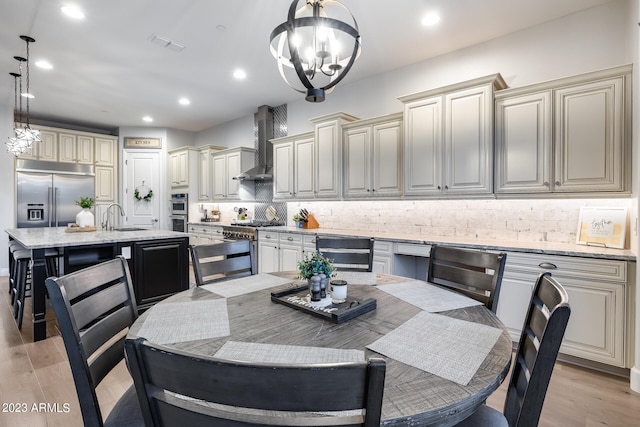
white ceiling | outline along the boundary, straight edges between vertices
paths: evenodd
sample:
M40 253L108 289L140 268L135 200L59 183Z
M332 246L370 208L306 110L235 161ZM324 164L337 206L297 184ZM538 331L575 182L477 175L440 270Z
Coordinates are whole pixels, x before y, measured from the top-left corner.
M60 13L60 6L73 0L0 0L0 70L6 74L0 89L0 101L12 106L14 97L13 78L8 74L19 70L15 55L25 56L25 44L18 35L25 34L37 39L30 47L31 92L37 97L29 103L32 116L69 123L106 128L122 126L157 126L196 132L253 113L259 105L279 105L304 97L282 82L269 49L269 36L273 28L285 20L291 0L75 0L87 17L81 21L74 21ZM488 40L611 1L605 0L342 0L356 18L362 37L363 53L341 85ZM155 34L184 45L185 49L177 53L150 42ZM420 26L421 15L436 9L443 18L435 29ZM53 64L53 70L45 71L32 65L38 59L46 59ZM249 76L243 81L236 81L231 74L236 67L244 68ZM191 98L191 106L180 106L176 100L183 96ZM154 117L153 124L144 124L141 119L145 114Z

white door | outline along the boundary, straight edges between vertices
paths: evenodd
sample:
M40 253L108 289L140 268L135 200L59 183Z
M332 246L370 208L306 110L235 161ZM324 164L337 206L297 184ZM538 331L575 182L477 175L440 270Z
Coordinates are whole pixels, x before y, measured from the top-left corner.
M124 181L123 201L122 206L126 214L125 225L146 228L160 229L164 222L160 223L161 214L160 210L161 205L167 208L168 204L160 204L165 198L160 183L161 170L160 155L159 151L145 151L125 150L124 154L123 183Z

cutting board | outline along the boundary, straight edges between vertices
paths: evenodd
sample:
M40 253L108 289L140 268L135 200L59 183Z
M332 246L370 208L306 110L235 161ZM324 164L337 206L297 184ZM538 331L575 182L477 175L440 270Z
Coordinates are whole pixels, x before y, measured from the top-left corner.
M65 232L69 233L78 232L94 232L97 230L96 226L87 226L83 227L66 227Z

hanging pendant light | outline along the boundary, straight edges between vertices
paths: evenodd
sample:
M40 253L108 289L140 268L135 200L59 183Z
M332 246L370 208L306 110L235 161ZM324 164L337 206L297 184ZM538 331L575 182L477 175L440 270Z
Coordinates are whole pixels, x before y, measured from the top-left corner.
M15 136L7 138L9 139L5 144L9 152L17 156L22 153L27 149L23 147L22 140ZM21 77L21 74L13 72L9 73L14 79L14 110L13 108L14 116L14 133L18 126L18 120L21 119L16 120L17 114L16 116L18 105L18 77ZM21 116L21 108L19 117Z
M345 77L360 54L361 48L360 36L356 20L343 4L334 0L305 0L305 5L297 10L299 0L293 0L289 9L287 21L279 25L272 31L270 39L270 49L277 61L280 74L287 84L297 91L306 94L306 100L312 102L321 102L325 100L325 93L330 93L339 82ZM328 16L327 10L330 6L338 14L353 22L350 24ZM290 78L297 78L301 84L292 84Z
M26 59L20 58L26 62L26 92L22 92L22 77L20 78L21 96L26 98L26 121L21 128L16 128L16 134L18 138L28 141L29 148L35 142L41 142L40 131L30 128L29 101L33 96L30 91L29 57L29 43L35 42L34 38L28 36L22 35L19 37L26 42ZM22 106L22 100L19 104ZM22 70L20 70L20 71L22 75ZM22 108L21 109L21 115L22 113Z

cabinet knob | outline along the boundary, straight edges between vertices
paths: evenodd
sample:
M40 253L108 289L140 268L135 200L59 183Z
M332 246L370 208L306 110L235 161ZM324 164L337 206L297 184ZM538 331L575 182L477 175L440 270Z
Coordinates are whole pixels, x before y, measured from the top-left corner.
M539 267L545 269L554 270L552 269L557 269L557 267L555 264L548 262L543 262L539 264Z
M561 185L560 181L556 181L555 184L556 186L560 186Z
M288 237L287 240L289 241L293 241L293 238L292 237Z
M439 190L441 190L442 189L440 185L438 185L437 188Z
M448 185L445 185L444 189L445 187L445 191L448 190Z
M269 239L271 238L271 235L266 235L265 237Z
M547 181L546 181L542 183L544 184L543 185L547 187L551 186L549 185L551 184Z
M365 190L368 192L370 192L370 189Z

